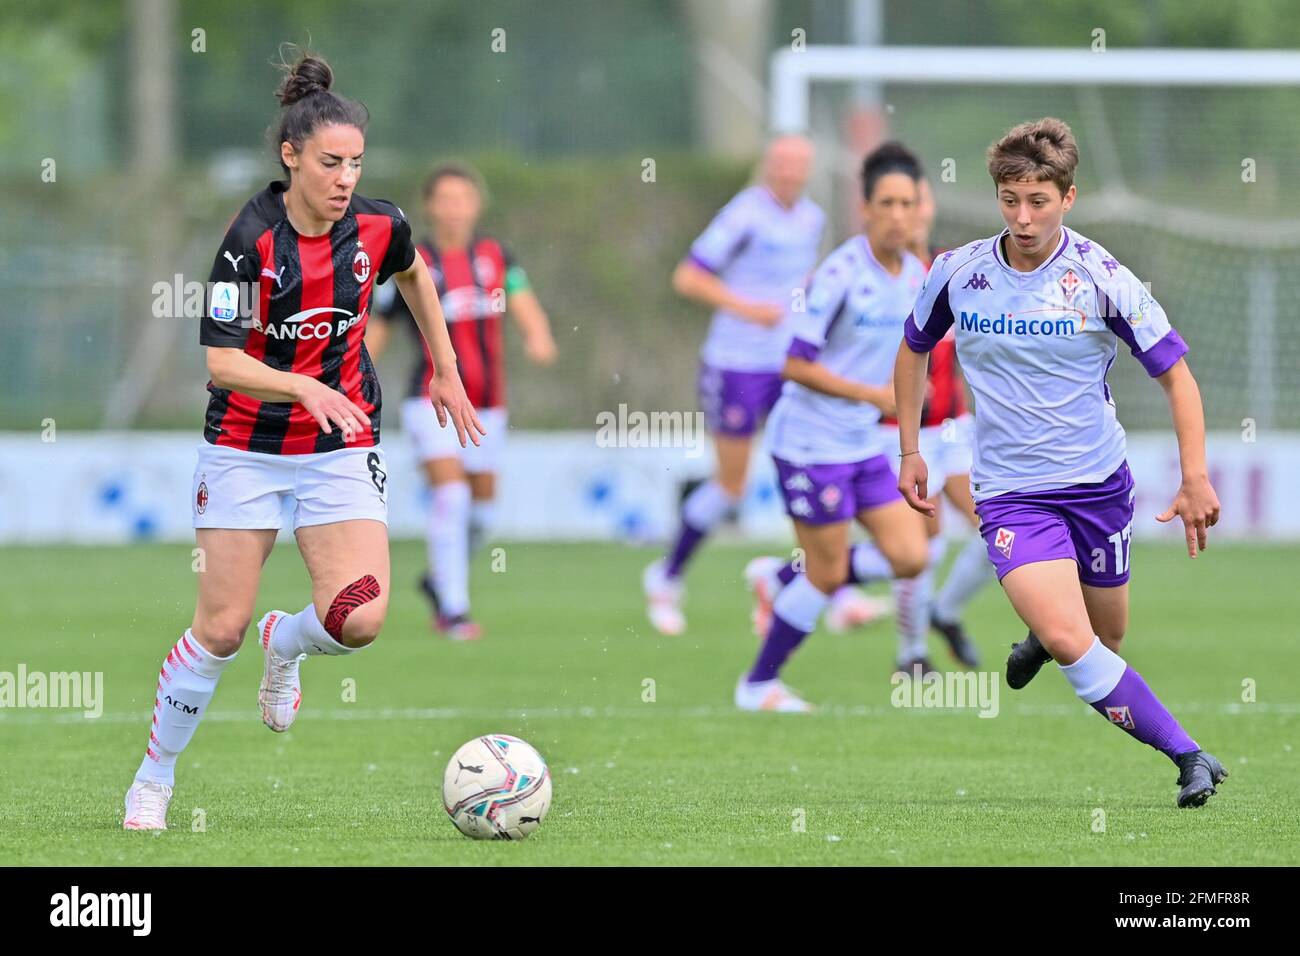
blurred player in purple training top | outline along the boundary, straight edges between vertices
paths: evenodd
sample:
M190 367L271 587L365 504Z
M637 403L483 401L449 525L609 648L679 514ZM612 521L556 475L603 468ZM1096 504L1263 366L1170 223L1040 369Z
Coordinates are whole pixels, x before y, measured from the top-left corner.
M1201 750L1140 676L1117 654L1128 625L1129 544L1134 514L1134 484L1127 465L1125 434L1105 379L1121 341L1161 385L1169 403L1181 459L1182 484L1172 504L1157 520L1183 519L1189 556L1194 558L1219 516L1219 502L1208 478L1204 445L1204 419L1199 389L1185 361L1186 345L1148 290L1103 247L1062 225L1074 201L1078 146L1067 124L1048 118L1015 127L989 149L988 166L1005 226L1001 233L948 252L935 264L909 318L895 368L901 460L899 486L915 510L931 515L927 465L917 443L929 351L955 326L958 356L977 403L972 488L988 555L1014 608L1031 630L1007 660L1007 681L1014 688L1022 687L1052 658L1080 698L1129 735L1167 755L1180 768L1178 806L1201 806L1228 774L1218 760Z
M906 317L926 274L923 263L905 248L913 231L920 165L900 143L886 143L867 157L862 168L864 230L837 248L817 269L809 285L806 312L796 314L782 376L787 380L770 422L770 443L782 493L807 565L801 570L791 563L774 574L770 587L778 588L764 644L752 668L735 686L735 704L744 711L800 712L812 709L779 679L782 666L815 625L839 587L883 578L912 579L928 565L925 525L902 501L879 423L882 412L893 413L892 368ZM923 608L903 606L912 595L905 589L895 589L899 620L919 621L924 636ZM855 518L872 537L877 547L849 546L849 529Z
M680 634L686 627L681 607L683 570L699 544L743 497L753 438L781 392L781 368L790 338L787 314L815 265L825 223L824 212L804 194L814 158L812 143L800 136L780 136L766 148L759 183L740 192L715 217L674 272L673 287L680 295L716 309L701 353L698 395L716 449L717 469L713 477L696 487L683 503L680 529L668 554L645 569L643 581L651 624L663 634Z

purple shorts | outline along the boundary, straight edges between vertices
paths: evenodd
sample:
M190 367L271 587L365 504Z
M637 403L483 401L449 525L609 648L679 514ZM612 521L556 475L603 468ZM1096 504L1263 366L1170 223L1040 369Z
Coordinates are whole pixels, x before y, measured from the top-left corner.
M889 504L902 498L897 486L897 477L887 456L882 454L855 463L796 465L774 456L779 482L788 513L792 519L811 525L831 524L850 520L860 512Z
M712 433L735 437L753 436L781 394L783 383L779 372L748 372L720 369L701 363L698 381L698 397L708 428Z
M1000 581L1009 571L1026 564L1065 558L1077 561L1081 583L1098 587L1117 587L1129 581L1129 546L1134 508L1134 484L1126 462L1101 483L1075 485L1052 491L1001 494L978 503L976 510L981 520L980 531Z

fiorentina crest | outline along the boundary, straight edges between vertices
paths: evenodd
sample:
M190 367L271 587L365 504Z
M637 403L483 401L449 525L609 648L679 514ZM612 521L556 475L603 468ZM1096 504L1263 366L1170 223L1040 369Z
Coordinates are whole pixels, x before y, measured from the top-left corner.
M1116 707L1106 706L1106 716L1110 721L1126 730L1135 730L1135 725L1131 717L1129 706L1122 706Z
M1005 557L1010 558L1015 536L1015 532L1002 528L998 528L995 537L994 545Z

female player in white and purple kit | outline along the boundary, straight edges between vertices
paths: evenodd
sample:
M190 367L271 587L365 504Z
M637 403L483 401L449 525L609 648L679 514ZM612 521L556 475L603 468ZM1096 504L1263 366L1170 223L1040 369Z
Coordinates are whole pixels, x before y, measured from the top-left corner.
M1050 654L1079 697L1130 735L1167 755L1180 768L1178 806L1202 806L1228 772L1190 737L1139 675L1117 653L1128 623L1129 538L1132 530L1134 485L1127 465L1125 439L1105 377L1122 341L1163 388L1170 406L1182 467L1182 487L1160 521L1181 517L1190 557L1206 547L1207 530L1219 517L1219 504L1206 472L1203 413L1198 387L1184 359L1187 347L1159 305L1134 275L1098 244L1062 226L1074 199L1078 147L1067 124L1048 118L1015 127L989 149L988 164L1006 227L1001 233L948 252L933 268L909 318L895 369L901 460L899 486L914 509L929 515L927 466L917 446L928 353L954 325L959 359L978 406L972 488L989 557L1013 606L1032 632L1007 661L1010 686L1023 687Z
M808 287L807 310L794 316L793 336L782 373L786 383L770 418L769 439L781 490L807 564L800 574L791 566L775 601L765 640L751 671L736 684L735 703L741 710L805 711L811 708L779 679L780 668L815 626L835 591L845 584L884 578L911 579L925 569L928 555L924 523L902 500L878 423L882 413L895 410L891 380L894 359L911 303L925 276L924 264L906 248L913 230L920 166L914 156L898 143L886 143L866 158L862 169L865 230L840 246L817 269ZM862 547L849 548L849 530L855 518L876 542L875 560L864 564ZM900 619L918 609L899 608Z
M716 475L695 488L683 504L680 530L667 555L649 566L643 576L648 618L659 633L680 634L686 627L681 607L683 571L697 546L743 497L753 437L781 393L781 368L790 336L786 319L796 291L802 288L815 265L826 218L820 208L804 195L813 160L812 144L801 136L782 136L770 143L763 160L760 184L744 189L724 207L694 243L672 278L677 293L716 308L701 354L699 396L717 455Z

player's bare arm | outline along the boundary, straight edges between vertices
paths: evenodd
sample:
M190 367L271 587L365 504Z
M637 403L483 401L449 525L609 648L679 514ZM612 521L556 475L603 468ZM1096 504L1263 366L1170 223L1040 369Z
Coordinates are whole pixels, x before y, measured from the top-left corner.
M465 447L469 440L478 446L480 436L486 433L467 396L457 371L455 355L435 287L423 260L417 255L408 269L393 276L397 287L416 321L434 359L435 373L430 385L430 398L437 412L440 425L445 427L449 419L454 424L460 444Z
M858 382L842 377L818 362L794 356L788 356L782 371L782 378L792 381L818 392L836 397L869 403L877 406L885 415L892 415L894 410L892 389L888 386L876 386Z
M552 365L557 357L557 350L548 318L534 292L526 288L510 294L508 298L508 311L523 335L525 352L530 361L540 365Z
M780 323L784 313L783 308L778 304L754 302L737 295L718 277L690 261L682 261L674 271L672 279L673 290L683 297L709 306L716 309L721 309L761 326L772 327Z
M1167 396L1179 448L1182 484L1170 507L1156 519L1166 523L1177 515L1183 520L1189 557L1193 558L1207 547L1208 529L1218 522L1221 506L1208 476L1205 452L1205 431L1203 409L1199 388L1185 360L1180 358L1171 368L1157 378Z
M899 489L912 508L928 516L933 516L937 509L936 504L929 500L928 471L919 449L919 433L922 408L927 382L928 352L916 353L904 342L900 344L894 372L894 393L896 402L900 444Z
M208 370L214 385L235 391L263 401L299 403L310 413L326 434L331 434L333 425L339 426L345 440L350 441L354 435L372 424L365 412L341 393L320 381L305 375L275 370L239 348L208 347L206 353Z

